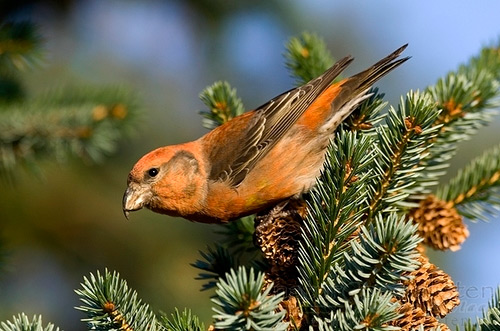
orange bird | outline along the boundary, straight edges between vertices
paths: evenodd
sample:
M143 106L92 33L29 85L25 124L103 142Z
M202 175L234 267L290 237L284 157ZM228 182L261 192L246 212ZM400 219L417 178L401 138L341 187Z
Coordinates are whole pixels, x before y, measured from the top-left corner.
M130 211L138 210L144 207L158 213L174 216L180 216L192 221L210 223L221 223L261 211L289 198L298 196L312 187L322 168L328 144L336 128L356 107L360 102L371 95L366 92L377 80L409 58L396 59L408 45L404 45L369 68L353 76L332 84L333 80L354 60L349 55L339 61L321 75L302 86L290 90L274 98L260 107L236 117L194 141L176 145L161 147L146 154L136 163L128 176L127 188L123 197L123 210L127 218Z

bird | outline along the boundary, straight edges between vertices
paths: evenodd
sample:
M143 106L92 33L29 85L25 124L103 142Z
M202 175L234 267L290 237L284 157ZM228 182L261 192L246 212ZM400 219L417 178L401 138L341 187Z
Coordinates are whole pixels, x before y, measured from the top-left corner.
M257 108L237 116L214 129L196 140L185 143L160 147L142 156L128 174L127 185L122 202L123 212L128 220L130 212L145 208L157 213L184 218L196 222L221 224L268 209L286 200L299 197L313 187L322 170L328 145L340 123L364 100L372 95L368 92L375 82L411 57L398 58L406 48L406 44L363 71L350 77L333 82L354 59L351 55L341 59L319 76L301 86L286 91Z

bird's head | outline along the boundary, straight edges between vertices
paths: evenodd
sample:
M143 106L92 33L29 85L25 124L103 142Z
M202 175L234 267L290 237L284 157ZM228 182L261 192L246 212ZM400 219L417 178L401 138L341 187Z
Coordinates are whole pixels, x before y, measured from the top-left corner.
M176 145L159 148L143 156L134 166L128 175L127 188L123 197L123 211L127 219L130 211L135 211L145 207L159 213L175 216L182 216L189 213L191 209L195 208L204 182L204 172L196 155L196 151L189 145Z

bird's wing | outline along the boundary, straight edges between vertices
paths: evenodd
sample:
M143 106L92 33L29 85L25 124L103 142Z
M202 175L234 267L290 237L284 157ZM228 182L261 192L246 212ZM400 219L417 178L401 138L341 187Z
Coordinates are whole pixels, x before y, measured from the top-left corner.
M232 142L233 146L230 151L226 150L223 154L232 153L234 156L229 163L227 157L211 157L212 166L209 179L216 181L224 181L233 187L237 187L254 167L274 146L296 122L314 101L353 60L349 55L339 61L317 78L304 85L288 91L274 98L255 110L242 134L236 141Z

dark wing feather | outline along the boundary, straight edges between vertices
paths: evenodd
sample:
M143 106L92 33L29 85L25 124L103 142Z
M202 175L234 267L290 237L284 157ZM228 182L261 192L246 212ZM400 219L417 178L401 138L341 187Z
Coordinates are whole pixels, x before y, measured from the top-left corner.
M247 174L272 148L287 132L314 101L332 82L354 59L350 56L344 58L336 63L322 75L304 85L286 92L274 98L254 111L254 115L250 121L241 140L245 143L234 150L239 152L231 163L223 165L213 164L212 170L218 169L215 173L211 172L209 178L215 181L227 181L232 187L236 187L243 181Z

